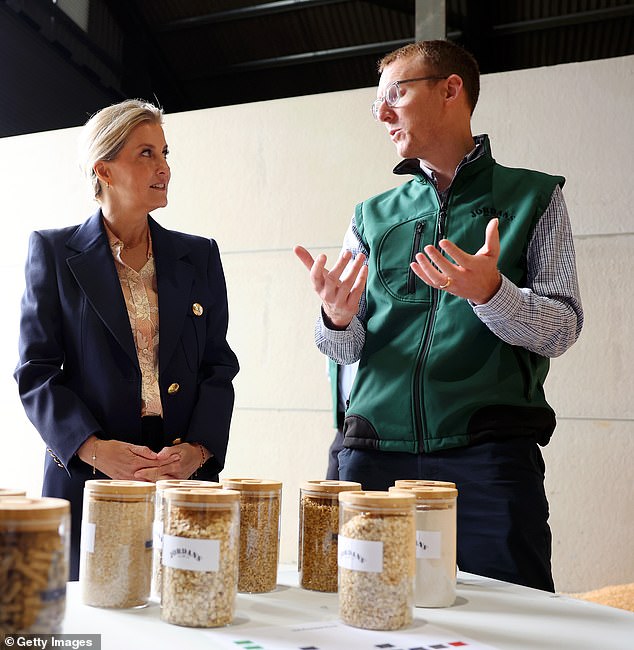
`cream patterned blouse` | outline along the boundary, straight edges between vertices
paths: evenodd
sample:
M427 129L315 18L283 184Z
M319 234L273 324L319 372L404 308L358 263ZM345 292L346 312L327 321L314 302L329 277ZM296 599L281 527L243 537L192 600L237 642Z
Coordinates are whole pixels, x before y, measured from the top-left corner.
M162 406L160 397L158 363L159 341L159 316L157 283L152 246L151 235L148 230L147 261L138 273L122 260L123 243L108 227L104 220L106 230L125 301L136 349L142 377L142 416L151 415L162 415Z

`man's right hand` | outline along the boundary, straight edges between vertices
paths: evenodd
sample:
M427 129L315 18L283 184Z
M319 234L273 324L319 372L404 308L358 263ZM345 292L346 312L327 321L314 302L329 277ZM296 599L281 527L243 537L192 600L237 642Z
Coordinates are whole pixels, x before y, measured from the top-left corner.
M321 299L323 312L327 320L324 324L331 329L342 330L346 328L358 312L359 302L365 287L368 271L364 255L359 253L351 263L352 255L349 251L344 251L330 272L325 266L327 260L326 255L321 254L315 259L303 246L296 246L293 251L309 271L314 290Z

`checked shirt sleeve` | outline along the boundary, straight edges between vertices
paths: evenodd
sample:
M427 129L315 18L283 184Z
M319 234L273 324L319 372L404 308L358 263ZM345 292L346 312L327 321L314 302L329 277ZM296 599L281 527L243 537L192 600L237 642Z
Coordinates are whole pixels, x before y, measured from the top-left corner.
M359 360L365 340L365 323L366 301L364 292L361 297L357 314L345 330L332 330L325 325L322 312L320 313L315 326L315 342L320 351L337 363L344 365L351 364ZM360 252L366 256L366 265L369 251L361 239L353 218L345 236L341 252L348 250L352 253L354 259Z
M556 357L562 354L578 339L583 323L583 313L579 290L572 233L566 206L561 189L556 187L549 205L537 224L528 248L527 261L527 287L518 287L503 276L501 288L487 304L473 306L474 312L487 327L502 340L512 345L520 346L545 357Z

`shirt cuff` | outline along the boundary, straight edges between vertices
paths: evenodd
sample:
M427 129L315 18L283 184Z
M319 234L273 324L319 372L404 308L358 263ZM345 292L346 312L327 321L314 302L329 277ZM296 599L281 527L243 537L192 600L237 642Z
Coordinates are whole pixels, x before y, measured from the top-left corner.
M483 322L488 323L507 322L513 319L520 309L522 298L522 292L518 287L504 276L501 275L501 284L499 289L490 300L486 303L479 305L472 303L471 304L475 313Z

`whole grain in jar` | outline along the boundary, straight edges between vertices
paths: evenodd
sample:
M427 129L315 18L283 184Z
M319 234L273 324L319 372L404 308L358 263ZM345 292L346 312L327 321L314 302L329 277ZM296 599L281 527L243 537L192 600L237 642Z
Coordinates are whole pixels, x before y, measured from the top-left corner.
M24 496L5 496L0 501L0 603L0 646L7 634L51 634L60 632L65 612L66 598L66 585L69 575L68 557L69 553L70 505L67 500L55 498L28 498Z
M281 491L282 482L272 480L241 478L222 479L224 488L240 491L240 546L238 591L246 593L261 593L274 590L276 586L279 549Z
M361 484L349 481L315 480L305 482L300 488L298 568L301 588L325 592L336 592L338 583L338 553L339 507L338 494L343 491L361 490Z
M85 482L81 537L80 578L83 602L88 605L109 608L128 608L145 606L149 600L152 569L152 530L154 510L155 484L146 482L109 479L98 479Z
M161 584L162 574L162 563L161 559L163 531L164 526L163 517L163 491L167 489L176 487L191 488L218 489L222 487L220 483L209 481L190 479L165 479L156 482L155 507L153 529L153 552L152 573L151 592L152 596L160 601Z
M339 493L340 513L340 527L338 547L339 579L339 616L345 624L367 629L396 630L410 624L412 620L413 594L415 567L415 496L407 492L391 493L376 491L355 491Z
M454 488L434 486L412 487L408 491L416 496L416 560L415 605L419 607L448 607L454 604L456 596L456 500L459 492ZM390 488L390 493L398 491L399 487Z
M169 488L164 491L164 527L162 562L161 619L170 623L193 627L215 627L229 624L234 617L238 572L239 524L239 507L240 495L237 491L219 489Z

